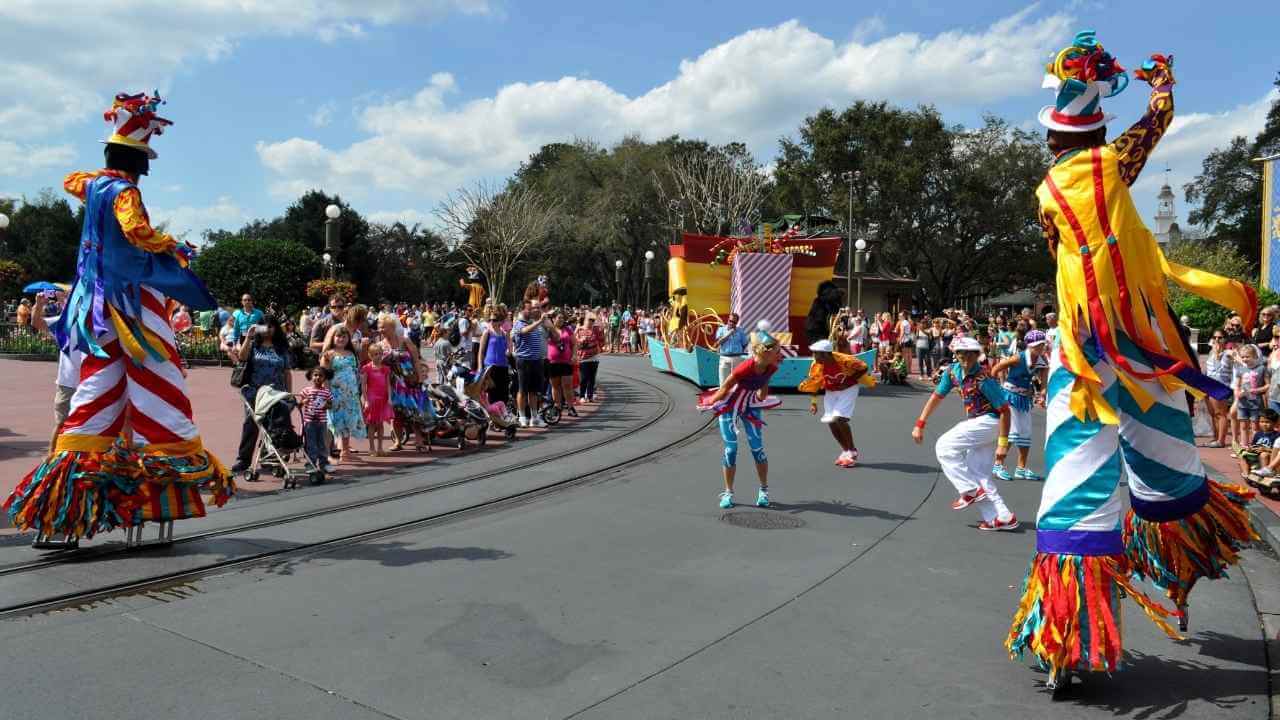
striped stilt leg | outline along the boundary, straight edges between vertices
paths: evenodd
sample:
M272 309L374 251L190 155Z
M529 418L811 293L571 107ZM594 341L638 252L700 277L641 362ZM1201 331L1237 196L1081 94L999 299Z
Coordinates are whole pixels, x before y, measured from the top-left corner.
M143 336L159 353L144 353L142 363L132 362L126 367L133 444L140 457L143 471L140 495L142 521L166 523L179 519L205 516L205 508L200 493L202 489L211 490L214 503L221 507L234 491L234 483L230 475L217 459L204 448L194 421L165 300L162 294L143 285L140 292L141 307L137 316L144 331Z
M1122 587L1167 634L1177 635L1164 619L1171 614L1132 587L1121 535L1121 518L1126 503L1119 484L1123 467L1118 426L1095 413L1078 418L1070 406L1073 392L1090 392L1089 388L1063 365L1056 348L1051 360L1048 388L1046 476L1037 522L1037 549L1023 587L1023 594L1005 644L1012 657L1021 657L1028 649L1055 680L1068 670L1115 671L1121 668L1122 638L1119 604ZM1101 382L1098 399L1115 403L1121 386L1108 362L1090 354L1089 359Z
M1120 414L1120 443L1128 473L1132 508L1124 520L1125 547L1134 571L1165 591L1181 610L1185 609L1188 595L1199 578L1223 578L1227 567L1238 562L1241 544L1257 539L1244 506L1254 493L1245 487L1218 483L1208 479L1197 448L1184 391L1170 392L1157 381L1134 380L1131 387L1120 387L1118 410ZM1121 336L1120 349L1138 371L1152 372L1140 350Z

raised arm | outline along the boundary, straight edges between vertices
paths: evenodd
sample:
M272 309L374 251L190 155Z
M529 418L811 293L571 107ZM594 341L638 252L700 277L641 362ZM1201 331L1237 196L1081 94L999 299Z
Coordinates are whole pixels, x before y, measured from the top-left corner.
M63 187L65 191L83 202L86 196L87 186L90 181L100 174L96 172L88 172L76 171L65 176Z
M1152 152L1169 127L1174 115L1172 88L1175 82L1169 61L1159 55L1153 55L1151 60L1138 73L1138 77L1147 81L1152 87L1147 109L1142 118L1111 144L1118 157L1119 173L1122 180L1130 186L1136 181Z

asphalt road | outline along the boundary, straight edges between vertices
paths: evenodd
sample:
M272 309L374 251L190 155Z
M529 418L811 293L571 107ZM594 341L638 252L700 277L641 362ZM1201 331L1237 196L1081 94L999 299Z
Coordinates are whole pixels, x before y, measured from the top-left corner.
M774 509L717 508L719 440L715 432L581 487L502 512L86 607L0 623L0 661L5 669L0 718L181 717L185 720L240 718L980 718L1002 717L1267 718L1268 680L1257 608L1245 573L1198 587L1191 601L1192 631L1186 643L1171 643L1130 604L1126 609L1127 671L1075 686L1067 700L1052 703L1030 663L1009 662L1001 645L1034 544L1033 520L1041 486L1018 480L1001 488L1026 529L993 535L976 531L977 512L951 512L952 487L937 472L931 443L961 412L954 397L935 418L925 448L910 444L909 432L924 392L882 387L860 399L854 431L864 464L851 471L834 468L835 444L798 395L767 417ZM1251 550L1246 561L1256 586L1280 587L1274 557ZM753 494L753 473L743 447L739 500ZM691 388L670 384L689 398L672 423L694 423ZM639 359L609 358L608 364L627 373L648 373Z

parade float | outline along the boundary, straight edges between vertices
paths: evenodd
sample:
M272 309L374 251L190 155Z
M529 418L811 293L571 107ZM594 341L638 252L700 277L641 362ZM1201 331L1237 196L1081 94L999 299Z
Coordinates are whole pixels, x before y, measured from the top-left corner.
M715 334L730 312L738 313L743 328L753 329L763 320L784 347L782 365L772 378L771 387L793 389L807 376L811 361L805 329L806 317L822 282L831 280L843 240L835 236L803 237L793 231L774 236L766 229L758 236L730 237L684 233L680 244L671 246L668 264L668 290L671 305L664 312L656 334L648 337L648 351L653 368L683 376L702 388L718 386L718 354L714 347ZM858 356L874 368L874 351Z

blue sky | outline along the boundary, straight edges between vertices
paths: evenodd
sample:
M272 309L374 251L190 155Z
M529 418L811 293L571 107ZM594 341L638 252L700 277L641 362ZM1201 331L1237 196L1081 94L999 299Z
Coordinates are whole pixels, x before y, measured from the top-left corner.
M205 228L235 228L250 218L276 216L303 190L313 187L340 193L373 219L432 223L431 211L449 190L472 181L505 177L540 144L586 136L608 144L632 132L651 139L674 133L716 141L745 140L763 165L773 161L778 139L823 104L839 107L859 98L936 104L950 122L973 125L988 111L1028 127L1048 94L1039 88L1043 57L1062 46L1078 28L1095 28L1104 44L1131 69L1154 50L1176 54L1178 120L1135 191L1148 216L1167 162L1175 187L1194 175L1205 152L1261 127L1280 62L1276 49L1277 3L1224 3L1229 12L1208 12L1204 3L992 2L625 2L518 2L514 0L166 0L112 0L109 15L94 15L105 4L68 0L4 0L0 13L0 88L12 104L0 112L0 195L23 196L57 184L66 170L97 167L106 130L100 114L116 91L158 88L170 101L162 113L176 124L153 143L161 155L143 189L152 216L194 239ZM1113 129L1138 117L1146 96L1136 84L1106 107L1119 116Z

